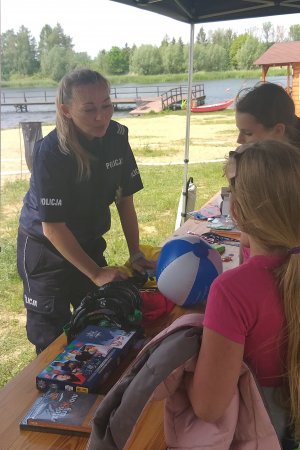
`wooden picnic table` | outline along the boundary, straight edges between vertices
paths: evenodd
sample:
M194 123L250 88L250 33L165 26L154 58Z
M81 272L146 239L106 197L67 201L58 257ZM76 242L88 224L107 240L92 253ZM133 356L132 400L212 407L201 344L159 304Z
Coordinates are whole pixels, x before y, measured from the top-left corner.
M28 365L4 387L0 391L1 416L0 427L0 449L7 450L44 450L48 449L55 450L83 450L87 447L88 438L70 435L63 435L41 432L20 430L19 423L22 418L40 393L37 389L35 383L35 376L54 359L56 355L62 352L66 344L66 335L61 335L33 361ZM153 402L147 406L138 421L134 433L125 450L166 450L163 429L163 402ZM179 316L196 310L175 306L170 313L156 320L145 332L147 336L153 336L170 324ZM174 232L173 236L183 235L190 231L200 234L208 231L205 221L189 219L182 227ZM225 255L233 255L230 262L223 263L223 271L238 265L238 247L226 246ZM116 372L116 381L121 374Z

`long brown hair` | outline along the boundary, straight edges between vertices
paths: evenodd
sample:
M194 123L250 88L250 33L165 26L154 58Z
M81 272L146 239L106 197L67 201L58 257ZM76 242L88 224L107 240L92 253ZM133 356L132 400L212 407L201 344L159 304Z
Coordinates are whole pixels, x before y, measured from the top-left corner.
M300 246L300 150L296 147L289 144L277 141L266 140L252 144L247 144L244 152L236 155L236 175L230 179L232 200L232 210L241 230L252 236L261 246L271 252L275 251L286 255L284 262L275 274L282 299L287 328L284 332L288 342L288 351L286 364L287 372L287 382L289 390L289 403L291 422L295 431L296 440L300 438L300 254L296 253L289 254L290 249Z
M70 154L74 156L76 160L78 171L78 180L89 178L91 169L90 170L91 157L87 151L83 148L78 139L78 134L72 120L68 118L64 115L60 106L63 104L70 105L72 101L74 88L82 85L97 84L103 85L110 91L110 86L108 80L99 73L89 69L79 69L65 75L60 82L58 88L56 99L56 126L60 149L61 152L65 154Z
M289 143L300 147L300 120L295 114L295 105L292 98L288 94L283 87L273 83L265 82L260 82L253 87L242 89L237 95L235 108L237 112L251 114L256 120L260 124L267 129L273 128L276 124L281 123L285 125L285 134Z

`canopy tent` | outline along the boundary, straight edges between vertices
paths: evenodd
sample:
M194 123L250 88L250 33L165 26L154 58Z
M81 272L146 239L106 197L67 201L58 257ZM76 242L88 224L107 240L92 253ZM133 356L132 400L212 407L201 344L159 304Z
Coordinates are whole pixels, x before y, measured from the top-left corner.
M190 36L189 61L188 78L188 89L186 123L186 131L184 165L185 169L184 171L182 205L182 222L186 215L186 189L188 178L189 146L190 130L190 115L191 111L190 104L192 89L193 57L194 37L194 25L211 22L252 18L277 15L291 14L300 12L300 0L111 0L148 11L157 13L191 25Z
M300 12L300 0L112 0L125 4L149 11L164 15L177 20L191 24L196 24L219 21L242 19L296 13Z

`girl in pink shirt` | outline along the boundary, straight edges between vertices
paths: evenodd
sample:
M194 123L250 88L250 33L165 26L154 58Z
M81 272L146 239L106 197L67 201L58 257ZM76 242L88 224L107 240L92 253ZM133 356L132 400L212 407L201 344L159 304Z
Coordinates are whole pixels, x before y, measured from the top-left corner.
M236 111L235 117L238 130L238 136L237 140L238 144L254 143L260 140L272 139L292 143L300 148L300 120L295 114L295 106L293 100L288 94L283 87L277 84L263 82L258 84L251 88L247 88L240 91L237 98L235 107ZM240 256L240 262L246 261L250 255L249 243L246 235L241 237Z
M240 228L249 238L251 256L247 262L232 270L224 272L214 282L209 293L205 314L203 339L194 375L188 374L186 378L186 386L190 400L196 415L206 421L215 422L223 415L232 398L237 385L242 361L246 362L256 376L260 385L266 389L280 387L284 393L288 404L289 420L292 426L295 439L300 439L300 233L300 149L278 140L266 140L251 144L243 145L230 154L225 170L231 189L231 213Z

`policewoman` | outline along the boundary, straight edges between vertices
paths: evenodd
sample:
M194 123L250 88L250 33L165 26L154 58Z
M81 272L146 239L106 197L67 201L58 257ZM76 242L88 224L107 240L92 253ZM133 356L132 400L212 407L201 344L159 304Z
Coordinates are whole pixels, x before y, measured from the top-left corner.
M29 341L35 345L38 354L62 333L63 327L71 318L70 305L76 308L89 290L106 283L127 278L118 268L108 266L103 255L106 245L103 235L111 228L110 206L114 201L117 207L133 268L140 271L153 267L154 262L146 260L139 248L139 228L132 195L144 187L128 140L128 128L112 120L113 108L110 97L110 87L108 82L100 73L86 69L80 69L66 75L59 84L56 101L56 128L34 146L33 166L29 189L25 197L20 217L17 250L18 271L23 281L24 301L27 312L27 334Z

